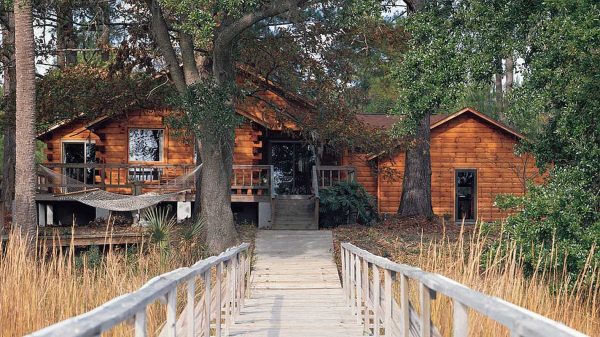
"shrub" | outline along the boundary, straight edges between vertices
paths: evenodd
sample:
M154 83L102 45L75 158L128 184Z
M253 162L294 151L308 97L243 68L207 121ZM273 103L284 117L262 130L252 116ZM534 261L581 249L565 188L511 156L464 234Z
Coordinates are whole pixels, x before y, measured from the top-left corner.
M507 236L522 247L525 262L530 272L536 271L540 268L539 264L556 263L568 273L574 275L579 274L591 265L600 264L600 253L595 247L600 241L600 227L599 196L589 188L592 181L587 172L572 167L552 170L548 184L537 186L530 186L527 194L520 196L501 196L497 198L497 203L500 208L518 211L507 218L505 229Z
M368 224L377 218L374 198L365 190L363 186L355 182L341 182L327 189L322 190L320 194L320 207L319 211L320 215L320 225L324 227L334 227L342 224L357 223Z
M151 242L155 244L164 252L168 251L172 238L176 221L175 217L170 215L171 206L165 207L151 207L145 210L143 214L143 219L147 224L147 229Z

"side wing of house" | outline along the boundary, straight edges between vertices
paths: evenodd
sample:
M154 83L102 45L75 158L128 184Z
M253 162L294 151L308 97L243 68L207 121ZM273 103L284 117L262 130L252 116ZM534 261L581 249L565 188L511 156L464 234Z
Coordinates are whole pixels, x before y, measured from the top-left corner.
M432 123L431 138L432 190L432 201L434 213L449 220L458 221L464 218L468 221L480 220L487 221L499 220L507 215L495 206L495 197L500 194L524 194L527 181L532 179L537 182L542 181L535 164L534 158L530 154L515 155L515 148L519 140L519 135L475 111L461 111L440 122ZM380 213L396 213L399 207L402 190L402 180L404 172L404 152L400 152L391 158L375 157L377 170L366 171L364 155L354 154L346 160L356 166L358 171L357 180L366 186L368 191L377 198ZM375 188L371 188L373 180L376 180Z

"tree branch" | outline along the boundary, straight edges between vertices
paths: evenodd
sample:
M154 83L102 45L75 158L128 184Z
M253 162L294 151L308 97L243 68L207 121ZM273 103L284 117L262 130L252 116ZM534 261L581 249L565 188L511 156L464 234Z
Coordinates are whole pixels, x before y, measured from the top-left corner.
M170 39L168 27L162 13L160 6L156 0L145 0L151 14L151 27L152 33L160 51L168 66L171 77L177 89L180 93L184 93L186 91L187 87L182 69L180 68L178 59Z

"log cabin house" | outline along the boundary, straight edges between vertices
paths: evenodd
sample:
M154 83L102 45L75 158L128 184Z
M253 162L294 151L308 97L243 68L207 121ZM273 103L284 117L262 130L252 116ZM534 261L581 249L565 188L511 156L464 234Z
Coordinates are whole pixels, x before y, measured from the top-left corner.
M263 227L278 229L318 229L318 191L340 181L355 180L377 199L377 210L383 214L396 212L399 206L402 184L404 154L401 150L390 156L366 154L346 149L338 155L317 160L314 149L301 139L293 122L278 115L282 111L290 113L311 113L312 106L304 100L272 84L259 95L261 99L249 98L235 108L245 121L236 129L231 192L232 207L238 219L248 219ZM160 190L168 180L192 171L195 167L195 150L192 143L171 133L165 122L168 109L127 111L119 115L101 117L91 121L78 119L56 125L38 136L46 145L46 167L94 187L121 194L132 194ZM494 197L501 193L524 193L526 180L536 176L537 170L530 155L515 155L515 146L523 136L518 132L470 107L447 116L434 116L431 122L432 193L434 212L452 221L498 220L507 215L494 206ZM37 197L40 226L77 223L82 224L99 217L106 217L108 211L58 199L58 195L68 190L69 186L52 184L40 180ZM396 119L383 115L358 115L359 120L370 128L390 129ZM182 219L190 215L194 186L190 186L190 191L168 201L177 204L177 217ZM280 108L277 114L272 107L273 103Z

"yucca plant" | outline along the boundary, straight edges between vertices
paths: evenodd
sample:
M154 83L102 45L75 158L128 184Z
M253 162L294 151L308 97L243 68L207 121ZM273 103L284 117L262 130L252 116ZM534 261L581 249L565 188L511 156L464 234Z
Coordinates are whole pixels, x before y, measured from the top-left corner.
M168 207L151 207L146 209L143 214L143 219L147 224L147 229L151 243L156 244L162 252L168 251L176 222L176 218L170 215L171 207L167 206Z
M191 225L189 226L184 227L181 233L181 236L184 240L189 241L197 241L204 230L205 222L204 218L200 217L199 216L196 220L192 221Z

